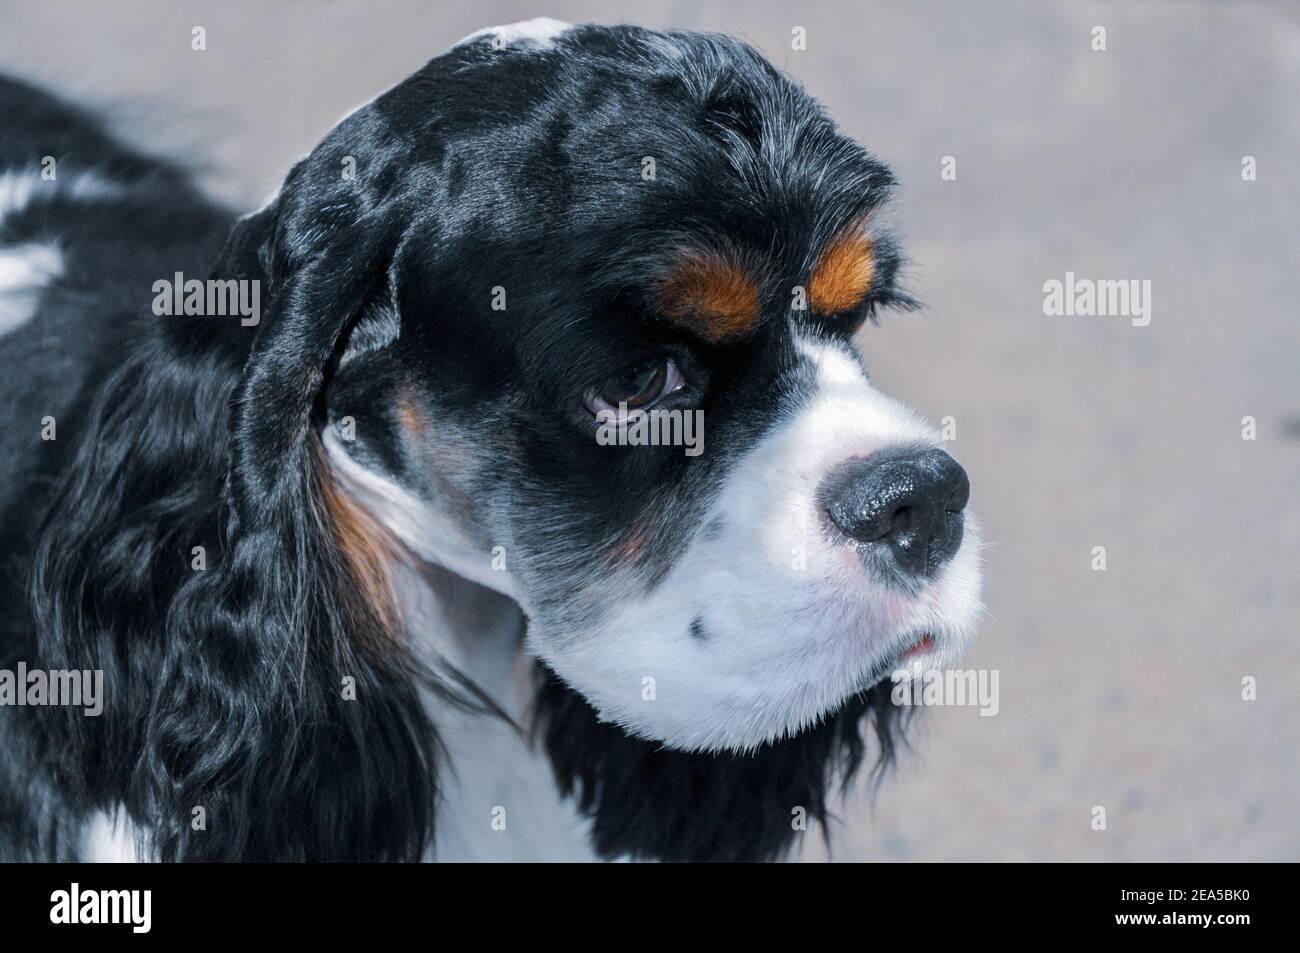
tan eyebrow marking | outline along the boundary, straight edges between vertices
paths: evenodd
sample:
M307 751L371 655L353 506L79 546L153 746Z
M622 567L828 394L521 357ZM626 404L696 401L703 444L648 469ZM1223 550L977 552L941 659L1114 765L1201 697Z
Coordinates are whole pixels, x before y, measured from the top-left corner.
M811 272L808 285L808 298L813 309L823 314L833 314L850 310L860 303L871 286L875 273L873 242L864 232L862 223L856 223L844 229L832 239Z
M675 266L661 290L660 301L670 320L714 342L752 330L759 320L758 284L741 265L733 260L713 252L690 252Z

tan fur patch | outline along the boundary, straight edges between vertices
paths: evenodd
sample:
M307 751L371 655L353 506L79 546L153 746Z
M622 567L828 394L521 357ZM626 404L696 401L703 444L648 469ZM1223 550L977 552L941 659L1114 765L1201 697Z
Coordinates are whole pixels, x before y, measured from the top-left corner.
M615 568L634 568L638 566L647 553L647 547L650 536L650 526L644 522L635 526L629 536L609 549L607 558L611 566Z
M811 272L808 285L808 298L812 309L822 314L834 314L854 309L862 300L873 282L875 267L872 242L859 223L845 229L830 242Z
M428 436L429 426L416 398L405 390L398 394L396 405L396 409L399 425L415 440L420 441Z
M399 631L399 620L388 567L402 557L403 545L340 486L325 458L321 449L318 454L321 496L333 536L349 573L357 587L357 595L366 605L353 607L360 624L365 613L381 624L389 635L395 637ZM367 631L367 626L359 624L359 631Z
M670 319L710 341L717 341L748 332L757 324L759 317L758 285L741 265L718 254L696 252L683 259L674 269L662 288L661 303Z

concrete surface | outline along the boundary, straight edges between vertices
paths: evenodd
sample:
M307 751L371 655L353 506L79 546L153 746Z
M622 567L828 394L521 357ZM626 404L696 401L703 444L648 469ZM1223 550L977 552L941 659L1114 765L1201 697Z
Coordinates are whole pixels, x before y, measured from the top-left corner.
M953 415L958 433L951 449L969 469L989 540L988 624L969 664L1000 671L1001 713L988 719L971 708L932 710L923 721L915 753L869 807L865 795L846 811L838 860L1300 860L1300 506L1300 322L1297 313L1300 6L1250 3L735 3L486 2L174 3L2 0L0 66L111 108L119 129L199 165L212 192L251 208L335 120L474 28L538 15L721 30L749 39L821 97L846 128L893 165L903 185L898 216L912 256L911 285L928 303L921 315L890 317L863 338L878 383L936 420ZM1082 277L1150 279L1152 324L1134 328L1125 317L1045 317L1042 284L1069 271ZM207 28L207 52L190 50L191 26ZM1258 180L1241 180L1242 156L1257 157ZM1258 678L1258 700L1241 700L1242 677ZM1241 417L1257 418L1258 440L1242 441ZM1092 547L1106 546L1107 571L1091 571ZM1093 806L1107 807L1107 831L1090 829ZM1107 28L1107 51L1089 48L1094 25ZM790 51L792 27L806 27L807 50ZM956 181L939 176L944 155L957 158Z

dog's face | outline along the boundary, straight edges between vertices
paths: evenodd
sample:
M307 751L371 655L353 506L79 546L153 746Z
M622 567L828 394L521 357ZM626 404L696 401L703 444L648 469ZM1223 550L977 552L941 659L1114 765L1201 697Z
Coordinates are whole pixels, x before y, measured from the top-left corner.
M721 38L617 28L531 28L472 37L341 124L285 186L326 214L339 202L393 222L377 280L339 355L327 392L329 446L346 482L413 551L516 598L529 616L528 647L601 713L636 735L690 750L742 749L801 731L895 669L904 656L933 665L955 660L972 636L979 612L978 540L965 506L967 482L928 424L868 383L853 338L876 307L908 303L895 286L900 256L884 225L890 173L825 119L816 103L744 45ZM651 411L657 432L679 438L668 445L633 445L637 410Z

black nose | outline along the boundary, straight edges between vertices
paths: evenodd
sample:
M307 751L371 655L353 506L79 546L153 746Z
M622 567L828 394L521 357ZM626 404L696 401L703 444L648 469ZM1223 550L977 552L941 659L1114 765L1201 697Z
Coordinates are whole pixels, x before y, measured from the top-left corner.
M919 451L881 451L869 457L844 463L823 479L818 498L834 525L849 537L865 544L888 547L901 570L912 575L933 573L958 550L963 534L963 510L969 498L969 480L963 468L948 454L938 449Z

